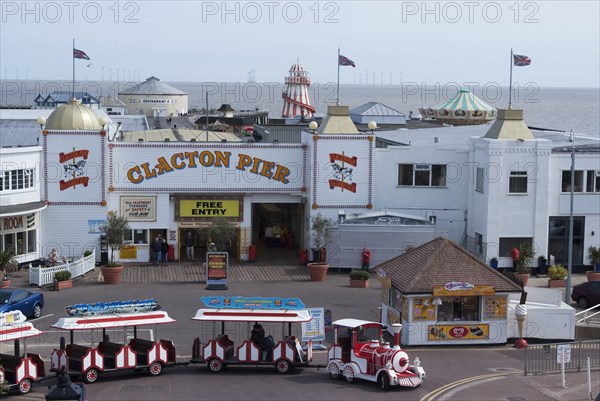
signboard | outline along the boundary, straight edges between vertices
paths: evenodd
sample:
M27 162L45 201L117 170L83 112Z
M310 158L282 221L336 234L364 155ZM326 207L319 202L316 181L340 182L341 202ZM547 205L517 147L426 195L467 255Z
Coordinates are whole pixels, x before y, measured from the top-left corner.
M434 320L436 319L435 309L436 309L433 303L433 298L413 298L413 321ZM407 316L404 318L408 318Z
M571 345L569 344L559 344L561 345L557 345L557 363L570 363L571 361Z
M305 306L299 298L287 298L271 297L267 298L261 297L231 297L216 296L212 297L200 297L205 306L211 308L253 309L304 309Z
M228 252L207 252L206 257L206 281L207 285L206 289L211 290L226 290L228 281Z
M191 200L181 199L179 202L179 217L240 217L240 204L239 200Z
M155 299L147 299L143 300L138 300L120 301L108 302L86 303L76 304L64 307L68 316L74 317L78 317L102 315L110 315L126 313L131 313L146 312L160 310L160 306Z
M313 318L311 321L302 323L302 341L325 341L325 315L324 308L308 308L307 310Z
M121 199L121 214L126 217L130 221L156 221L156 197L144 197L122 196Z
M470 324L468 325L432 325L428 326L428 341L453 340L478 340L489 339L489 324Z
M91 234L99 234L103 232L102 227L106 224L106 220L88 220L88 233Z
M486 320L502 320L506 319L507 307L506 296L485 296L483 304L483 318Z
M434 286L433 291L433 297L446 296L468 296L491 295L495 294L494 286L486 285L474 285L470 283L464 282L449 282L443 285Z

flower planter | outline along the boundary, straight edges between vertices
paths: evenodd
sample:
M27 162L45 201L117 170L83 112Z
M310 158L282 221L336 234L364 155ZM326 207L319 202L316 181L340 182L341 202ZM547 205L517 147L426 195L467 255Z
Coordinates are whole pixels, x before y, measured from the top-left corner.
M586 274L588 282L595 281L600 281L600 272L596 271L587 271Z
M350 287L357 288L368 288L369 286L369 280L354 279L350 279Z
M551 288L565 288L567 279L557 280L548 279L548 287Z
M59 291L59 290L71 288L73 287L73 281L71 280L67 280L63 281L56 281L54 282L55 286L54 285L55 290Z
M307 267L311 282L312 281L320 282L325 281L326 274L329 266L329 264L317 263L307 263Z
M101 267L102 274L104 278L104 282L107 284L117 284L121 282L123 266L117 266L113 267L105 266Z
M530 276L530 274L516 273L515 276L520 279L523 283L523 286L527 286L528 285L528 281Z
M0 288L9 288L11 283L10 279L5 279L1 281Z

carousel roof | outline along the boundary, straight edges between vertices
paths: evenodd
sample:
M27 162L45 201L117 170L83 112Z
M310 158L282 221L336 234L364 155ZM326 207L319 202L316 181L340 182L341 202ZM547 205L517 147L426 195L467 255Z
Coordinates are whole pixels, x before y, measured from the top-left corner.
M449 100L432 107L432 109L453 111L457 110L474 111L478 110L481 111L493 111L495 109L476 96L467 88L462 88L455 97Z
M186 95L188 94L167 84L160 82L160 80L152 75L143 82L139 84L123 90L119 92L119 95Z

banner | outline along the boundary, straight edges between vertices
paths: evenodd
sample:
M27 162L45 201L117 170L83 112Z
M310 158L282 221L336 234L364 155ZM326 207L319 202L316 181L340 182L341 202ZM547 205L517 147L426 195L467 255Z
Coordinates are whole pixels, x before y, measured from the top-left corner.
M310 308L306 309L310 314L313 318L311 321L302 323L301 325L302 329L302 341L307 341L311 340L316 341L325 341L325 315L324 308L320 308Z
M206 289L227 289L228 279L228 252L207 252L206 257L206 281L207 285Z
M137 197L121 196L121 214L130 221L156 221L156 197Z
M201 301L205 304L206 307L213 308L252 309L304 309L305 304L298 298L260 297L240 297L242 296L230 297L217 296L213 297L201 297Z

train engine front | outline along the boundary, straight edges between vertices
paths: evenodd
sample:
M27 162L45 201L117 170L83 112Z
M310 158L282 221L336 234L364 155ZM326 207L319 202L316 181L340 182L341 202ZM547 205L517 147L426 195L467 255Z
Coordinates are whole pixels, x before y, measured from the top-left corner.
M417 357L411 365L408 355L400 346L400 333L403 325L394 324L389 331L394 333L394 344L391 348L389 343L383 341L381 323L363 321L355 319L343 319L334 322L335 336L335 343L329 350L329 356L328 370L332 378L344 378L350 382L360 378L366 380L378 382L382 390L388 390L390 386L418 387L425 378L425 372Z

